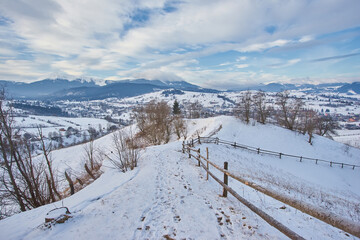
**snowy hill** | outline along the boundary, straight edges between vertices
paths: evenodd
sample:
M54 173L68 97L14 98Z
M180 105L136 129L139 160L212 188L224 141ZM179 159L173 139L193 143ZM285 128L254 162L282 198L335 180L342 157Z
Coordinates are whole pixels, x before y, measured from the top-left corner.
M205 181L205 171L196 166L196 162L181 152L182 141L175 141L165 145L149 147L142 151L139 166L133 171L122 173L112 169L110 163L105 161L102 168L104 174L92 184L63 201L51 204L18 214L0 221L0 239L163 239L285 239L284 235L271 226L231 196L225 198L219 197L223 189L213 180ZM230 170L260 185L314 205L331 213L342 216L350 221L359 222L360 188L358 184L360 178L359 169L332 167L327 165L270 156L265 156L226 146L211 144L196 145L203 153L208 146L211 161L221 165L228 160ZM352 148L319 136L315 137L313 145L309 145L305 136L272 125L245 125L234 117L221 117L188 121L188 137L205 136L212 136L269 150L360 165L360 150ZM264 195L234 181L230 181L229 185L245 198L306 239L357 239L357 238L294 209ZM83 166L82 144L74 147L53 151L53 158L60 172L71 167L75 172ZM54 225L51 229L42 227L46 213L52 209L63 205L68 207L73 217L63 224ZM96 146L105 151L111 151L111 134L95 141Z

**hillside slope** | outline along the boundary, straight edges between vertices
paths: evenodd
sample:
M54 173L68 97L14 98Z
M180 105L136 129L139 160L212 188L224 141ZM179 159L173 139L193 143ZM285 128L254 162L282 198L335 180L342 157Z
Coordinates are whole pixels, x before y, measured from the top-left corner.
M144 150L138 168L124 174L110 168L109 163L105 161L103 166L104 174L92 184L74 195L59 202L21 213L0 221L0 239L137 239L285 239L283 235L232 197L224 198L219 197L222 191L221 187L213 180L205 181L205 172L196 166L196 162L180 152L182 142L176 141L167 145L149 147ZM267 157L219 145L203 144L199 146L202 152L205 147L209 147L210 159L220 165L227 159L231 170L244 174L253 180L271 187L278 185L280 190L284 181L293 185L302 184L300 188L329 193L334 197L345 198L349 197L349 202L360 203L360 190L357 184L360 180L359 169L342 169L274 157ZM313 147L306 142L306 137L277 127L260 125L248 126L231 117L218 117L206 119L189 120L189 137L198 135L205 136L210 134L221 138L279 151L329 159L343 155L346 162L359 164L359 150L350 148L347 155L340 151L343 145L320 137L316 137ZM288 206L284 209L280 209L284 204L260 194L230 180L230 186L234 188L243 196L293 230L307 239L357 239L353 237L346 237L344 232L300 212ZM70 165L75 169L81 165L80 146L54 152L53 156L59 168L64 169ZM41 227L47 211L63 205L69 207L73 217L63 224L56 225L49 229ZM98 140L96 144L107 151L110 150L111 137L107 136ZM300 198L305 195L297 192L294 197ZM336 211L347 212L345 206ZM313 198L318 199L316 193Z

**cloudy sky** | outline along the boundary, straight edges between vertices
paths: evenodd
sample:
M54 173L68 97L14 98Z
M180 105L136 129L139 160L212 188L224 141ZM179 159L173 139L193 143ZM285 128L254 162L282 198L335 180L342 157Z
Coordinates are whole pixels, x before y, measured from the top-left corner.
M31 81L43 79L50 76L87 76L101 79L118 80L132 78L141 78L167 80L184 80L206 87L226 89L242 85L276 82L297 83L346 82L360 81L360 0L187 0L85 0L0 0L0 80Z

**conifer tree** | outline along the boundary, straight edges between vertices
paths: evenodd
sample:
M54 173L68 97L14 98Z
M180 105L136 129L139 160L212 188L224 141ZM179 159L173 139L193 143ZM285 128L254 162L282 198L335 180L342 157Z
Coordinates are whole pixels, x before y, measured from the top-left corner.
M173 105L173 114L176 115L180 114L181 112L179 105L179 103L177 101L176 99Z

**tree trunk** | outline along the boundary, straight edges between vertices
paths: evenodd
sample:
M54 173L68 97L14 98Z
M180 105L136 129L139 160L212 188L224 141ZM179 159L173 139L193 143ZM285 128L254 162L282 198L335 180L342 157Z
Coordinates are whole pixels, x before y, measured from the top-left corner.
M65 170L65 176L69 184L70 188L70 194L73 195L75 193L74 186L73 182Z
M95 176L94 176L88 167L86 163L84 166L87 173L95 180L96 180Z

